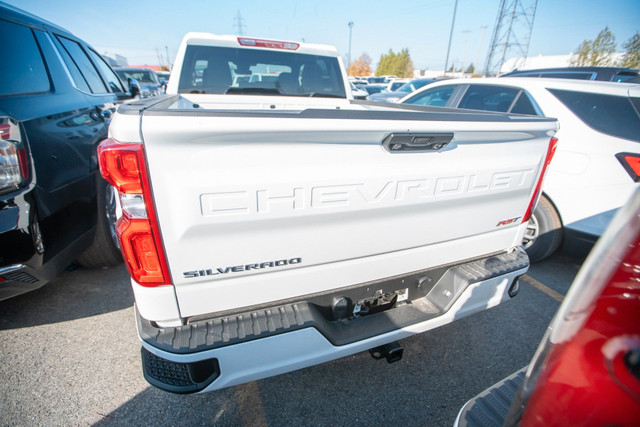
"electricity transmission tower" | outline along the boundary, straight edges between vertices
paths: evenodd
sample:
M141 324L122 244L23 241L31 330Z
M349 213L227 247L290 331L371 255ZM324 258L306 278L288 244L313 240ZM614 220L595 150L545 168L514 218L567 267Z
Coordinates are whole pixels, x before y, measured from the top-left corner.
M483 74L486 75L497 75L502 65L508 57L518 57L527 58L529 46L538 0L501 0L500 8L494 29Z
M244 24L244 20L239 10L238 9L237 14L234 18L234 23L232 27L237 28L236 33L236 35L240 36L244 36L245 35L244 30L245 25Z

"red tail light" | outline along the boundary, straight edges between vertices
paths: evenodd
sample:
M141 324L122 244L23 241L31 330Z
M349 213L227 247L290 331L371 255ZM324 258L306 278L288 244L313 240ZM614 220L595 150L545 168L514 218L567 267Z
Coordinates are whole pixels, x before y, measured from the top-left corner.
M171 284L169 271L161 240L147 173L145 156L142 144L132 143L121 143L111 138L102 142L98 148L99 165L102 176L117 189L120 194L123 213L117 224L117 232L124 258L131 277L139 284L150 287Z
M280 41L276 41L260 39L246 38L238 37L238 43L243 46L259 47L266 48L278 49L291 50L297 50L301 46L297 43Z
M5 140L9 139L11 135L11 126L7 123L0 123L0 139Z
M11 118L5 117L0 117L0 194L4 194L10 192L15 191L23 187L27 184L30 175L29 170L29 159L26 147L26 142L22 140L19 124Z
M555 153L557 147L558 139L553 137L552 137L549 142L548 150L546 156L539 179L534 192L532 198L525 214L522 221L523 223L529 221L537 205L541 192L542 186L548 165L549 165Z
M616 157L620 162L624 168L634 181L635 182L640 182L640 154L634 153L616 153Z

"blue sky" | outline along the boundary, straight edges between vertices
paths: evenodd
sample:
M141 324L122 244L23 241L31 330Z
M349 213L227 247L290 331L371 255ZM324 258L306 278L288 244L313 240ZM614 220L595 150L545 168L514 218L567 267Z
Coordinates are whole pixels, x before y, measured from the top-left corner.
M167 48L172 61L184 33L191 31L201 31L219 34L238 34L237 15L241 15L245 35L334 45L346 60L349 48L349 21L353 22L351 49L352 60L367 52L374 68L381 55L390 50L409 49L415 68L442 69L444 65L455 0L340 1L334 0L272 0L268 1L246 0L233 1L195 0L166 1L162 0L111 0L107 2L78 0L3 0L9 3L60 25L91 44L102 53L119 54L127 57L130 64L158 64L157 50L164 56ZM640 29L640 0L539 0L529 50L529 56L570 54L584 39L593 39L607 25L616 37L618 50L622 52L622 44ZM501 0L459 0L449 62L484 64ZM483 34L481 26L487 26Z

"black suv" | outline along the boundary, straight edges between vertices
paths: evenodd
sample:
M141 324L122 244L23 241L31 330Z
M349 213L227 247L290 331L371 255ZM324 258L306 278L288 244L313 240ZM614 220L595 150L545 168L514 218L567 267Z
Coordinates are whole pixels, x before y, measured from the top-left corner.
M535 69L525 70L515 70L500 76L502 77L531 77L560 78L584 80L592 80L636 83L640 83L639 71L638 69L618 67L564 67L560 68Z
M87 267L102 267L116 265L122 260L115 236L116 194L99 175L95 147L106 137L111 115L120 101L131 98L112 69L94 49L62 28L4 3L0 3L0 40L4 40L0 68L0 300L38 288L55 277L74 260Z

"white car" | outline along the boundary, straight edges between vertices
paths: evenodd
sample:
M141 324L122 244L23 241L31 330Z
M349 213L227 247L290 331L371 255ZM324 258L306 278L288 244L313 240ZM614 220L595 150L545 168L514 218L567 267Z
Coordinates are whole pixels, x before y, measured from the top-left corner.
M434 83L402 99L400 103L421 105L525 114L558 118L560 124L557 151L549 167L540 202L530 222L530 228L523 242L532 261L538 261L552 254L566 238L593 242L602 234L617 209L625 204L640 179L640 85L631 84L544 78L519 78L499 78L450 80Z

